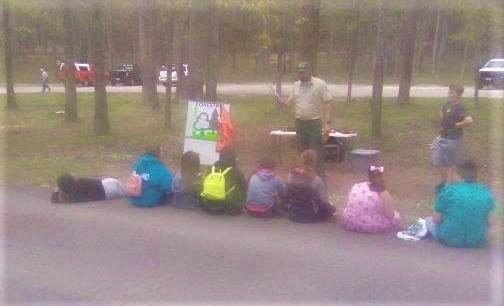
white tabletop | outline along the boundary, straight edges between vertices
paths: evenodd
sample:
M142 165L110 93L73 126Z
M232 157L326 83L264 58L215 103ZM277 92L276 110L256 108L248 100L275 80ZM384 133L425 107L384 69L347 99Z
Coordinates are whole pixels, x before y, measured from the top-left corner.
M270 132L270 135L279 136L295 136L297 132L293 131L289 131L275 130ZM343 134L345 133L336 132L332 132L328 134L330 137L343 138L348 138L357 137L357 133Z
M331 137L342 138L350 138L359 136L356 134L358 133L351 133L347 134L338 132L333 132L329 133L330 138Z
M296 134L296 132L294 131L285 131L279 130L275 130L270 132L270 135L281 136L295 136Z

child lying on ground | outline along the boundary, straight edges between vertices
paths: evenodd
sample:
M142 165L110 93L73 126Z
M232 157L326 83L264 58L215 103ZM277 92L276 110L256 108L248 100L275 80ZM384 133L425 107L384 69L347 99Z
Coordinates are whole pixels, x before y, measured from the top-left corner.
M69 174L63 174L57 178L57 189L52 193L51 202L56 203L70 203L81 202L98 201L122 198L126 197L122 183L118 180L114 178L106 178L100 179L96 178L76 177Z

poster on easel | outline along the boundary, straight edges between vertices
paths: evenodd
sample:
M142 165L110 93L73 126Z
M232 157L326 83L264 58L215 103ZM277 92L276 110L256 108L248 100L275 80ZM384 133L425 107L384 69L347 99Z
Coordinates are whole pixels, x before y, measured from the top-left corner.
M216 150L216 146L219 138L219 129L220 103L203 101L188 101L186 120L186 124L184 144L184 153L190 150L199 153L201 165L212 165L219 159L219 155ZM225 109L230 112L230 104L222 104Z

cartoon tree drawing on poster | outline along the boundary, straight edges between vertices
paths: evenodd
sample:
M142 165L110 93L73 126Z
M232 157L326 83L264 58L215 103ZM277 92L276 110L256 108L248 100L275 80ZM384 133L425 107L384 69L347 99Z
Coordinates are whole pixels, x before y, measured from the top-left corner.
M197 108L195 108L195 112L197 115L193 125L192 138L197 139L212 141L218 141L218 112L216 107L214 107L213 111L211 116L204 110Z

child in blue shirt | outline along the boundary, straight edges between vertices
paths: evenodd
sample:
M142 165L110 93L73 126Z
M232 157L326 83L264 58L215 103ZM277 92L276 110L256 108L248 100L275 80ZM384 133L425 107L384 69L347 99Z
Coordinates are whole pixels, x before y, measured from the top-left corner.
M495 201L493 195L487 187L477 182L477 167L475 163L471 161L465 161L457 167L455 174L455 181L447 185L439 192L434 205L434 213L432 217L427 218L427 227L432 237L444 244L450 246L464 248L472 248L482 246L486 241L486 237L488 230L488 220L490 212L495 208Z
M135 206L144 207L153 207L164 203L166 199L166 194L171 191L172 179L172 175L170 171L160 159L160 147L148 149L145 154L139 157L132 170L142 177L142 195L137 197L128 197L128 201Z

